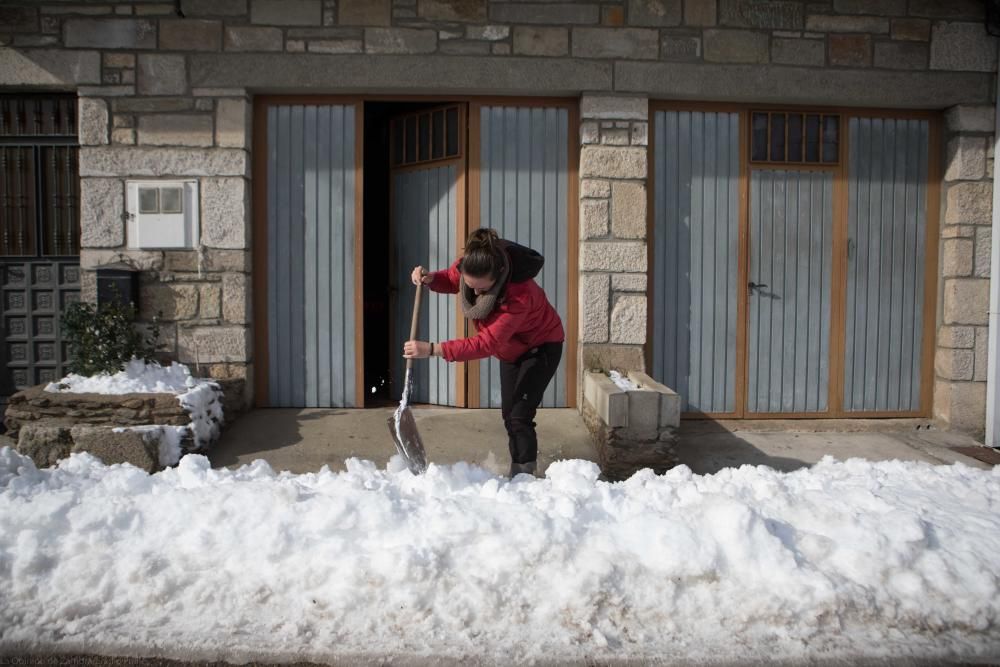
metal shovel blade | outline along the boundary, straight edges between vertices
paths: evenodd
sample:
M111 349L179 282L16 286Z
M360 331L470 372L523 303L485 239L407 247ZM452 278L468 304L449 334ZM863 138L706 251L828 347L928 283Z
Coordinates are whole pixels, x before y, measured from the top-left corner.
M406 462L409 469L413 474L421 474L427 469L426 454L412 412L408 406L404 407L400 406L387 420L394 443L398 452Z
M426 454L415 421L409 406L409 398L412 393L413 379L412 374L413 358L407 358L402 397L399 406L394 413L388 420L389 429L398 452L405 460L410 470L414 475L423 473L427 469ZM422 285L418 284L416 288L410 332L410 340L414 340L417 333L422 290Z

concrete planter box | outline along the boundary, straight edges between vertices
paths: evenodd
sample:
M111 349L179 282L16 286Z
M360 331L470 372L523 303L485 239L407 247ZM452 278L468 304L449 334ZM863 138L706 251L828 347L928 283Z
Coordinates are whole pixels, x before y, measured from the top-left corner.
M593 371L585 375L583 418L594 439L600 464L605 477L614 480L627 478L642 468L650 468L659 474L676 465L676 434L680 418L680 395L641 372L631 370L626 376L637 388L623 390L606 373Z

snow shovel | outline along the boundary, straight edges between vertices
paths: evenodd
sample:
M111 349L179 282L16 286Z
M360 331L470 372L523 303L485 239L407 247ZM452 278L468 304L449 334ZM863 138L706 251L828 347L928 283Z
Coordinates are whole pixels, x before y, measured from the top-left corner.
M387 420L390 432L397 450L406 462L409 469L413 474L422 474L427 467L425 450L409 405L409 400L413 384L412 373L413 358L407 358L406 364L405 378L401 401L394 413ZM423 284L417 284L409 340L414 340L417 334L420 305Z

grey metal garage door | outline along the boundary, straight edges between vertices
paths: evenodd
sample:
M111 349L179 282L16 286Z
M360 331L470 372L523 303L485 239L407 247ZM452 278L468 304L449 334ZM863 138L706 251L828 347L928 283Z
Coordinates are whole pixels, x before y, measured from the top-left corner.
M568 288L567 196L568 180L568 112L566 108L544 107L483 106L480 117L480 225L497 229L501 236L533 248L545 256L545 265L536 280L543 288L565 324L569 297ZM480 407L501 407L499 362L492 358L480 365ZM559 367L543 398L541 407L563 407L567 405L566 348Z
M848 252L844 409L850 411L897 411L918 410L921 401L924 289L926 259L928 154L928 121L911 119L852 118L849 125Z
M273 105L267 108L267 249L268 399L271 407L347 407L356 406L355 294L355 107L351 105L293 105Z
M737 319L739 196L739 114L678 111L658 112L654 116L654 208L655 216L653 274L653 375L682 395L684 411L731 412L735 410Z
M653 113L653 162L652 375L682 394L685 411L739 417L790 416L924 416L929 410L929 360L934 293L927 283L936 259L932 250L936 226L928 183L936 169L931 151L938 121L926 112L900 113L894 117L847 111L728 109L709 111L664 103Z

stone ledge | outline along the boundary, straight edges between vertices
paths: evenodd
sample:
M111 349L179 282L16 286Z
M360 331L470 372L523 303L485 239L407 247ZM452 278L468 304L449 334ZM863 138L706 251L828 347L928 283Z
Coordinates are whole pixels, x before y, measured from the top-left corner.
M191 422L190 416L180 404L175 395L170 393L127 394L57 393L44 391L44 385L38 385L16 393L9 398L4 419L4 424L10 436L16 438L19 430L26 423L42 420L64 419L69 423L107 424L117 426L165 425L186 426ZM219 386L218 400L222 403L225 424L232 423L247 407L245 399L246 379L235 377L211 380Z
M22 426L17 436L16 451L30 457L38 468L42 468L56 465L58 461L78 452L87 452L99 458L107 465L129 463L150 473L163 469L159 456L160 447L158 434L135 431L115 431L115 427L107 425L78 423L71 419L53 418L28 423ZM181 440L182 451L195 451L187 437L188 442Z
M610 91L612 87L612 71L609 63L556 58L474 56L433 54L427 55L211 54L189 55L190 81L191 87L231 87L236 80L245 88L265 88L289 92L314 88L335 88L344 93L376 90L387 92L418 89L425 94L460 90L467 94L498 94L531 93L551 95L576 94L582 91Z
M16 49L4 47L0 49L0 69L4 74L4 86L40 86L55 87L76 86L86 84L99 84L101 80L101 56L99 51L58 49Z
M923 72L791 67L777 67L770 65L715 65L682 63L618 62L615 66L615 92L632 92L679 100L711 100L723 102L739 102L938 109L960 104L984 105L993 103L992 91L993 77L987 73L967 72Z
M87 452L101 459L106 466L121 463L129 463L150 473L163 469L160 453L160 440L163 436L162 432L123 430L118 430L114 427L101 425L77 424L70 429L73 442L72 452ZM182 451L194 451L189 433L188 438L182 440Z
M171 176L175 177L194 176L220 177L225 176L249 176L249 161L247 150L232 148L204 148L106 146L80 148L80 177L95 176L133 178L148 176Z
M190 423L190 417L177 400L176 395L170 393L124 394L119 395L84 393L58 393L44 391L45 385L38 385L16 393L9 398L4 423L11 437L16 437L21 427L27 423L41 420L64 419L73 423L109 424L117 426L141 425L145 424L186 425Z

